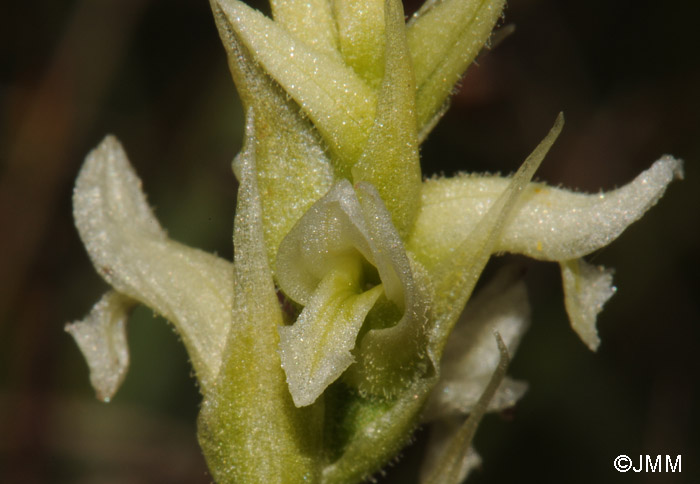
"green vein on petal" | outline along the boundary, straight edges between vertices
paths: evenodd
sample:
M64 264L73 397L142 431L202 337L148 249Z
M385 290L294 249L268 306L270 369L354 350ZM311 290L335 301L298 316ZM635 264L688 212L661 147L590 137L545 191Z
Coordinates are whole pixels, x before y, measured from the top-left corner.
M362 259L353 255L334 261L333 267L320 282L311 299L293 325L280 328L280 353L290 391L296 405L301 407L312 404L329 385L337 379L354 361L351 351L355 346L356 339L367 314L383 291L383 287L378 285L366 291L363 290L362 269Z

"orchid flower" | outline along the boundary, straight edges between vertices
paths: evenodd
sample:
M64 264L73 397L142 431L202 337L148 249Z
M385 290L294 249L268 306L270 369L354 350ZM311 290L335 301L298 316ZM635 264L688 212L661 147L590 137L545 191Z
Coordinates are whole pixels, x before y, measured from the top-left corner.
M353 483L367 478L396 456L420 423L433 425L434 431L420 478L423 483L459 483L479 459L470 443L483 413L514 405L527 386L505 376L507 364L529 323L529 307L524 283L506 269L472 298L479 276L492 255L507 252L559 263L571 327L592 351L599 346L595 317L615 290L610 270L588 264L583 257L610 243L660 199L671 180L682 177L682 162L664 155L629 184L615 190L588 195L533 182L532 177L563 127L563 115L512 177L463 174L422 180L418 148L447 108L453 87L488 40L502 12L504 0L429 0L406 23L400 0L271 0L273 20L236 0L211 0L211 6L246 113L246 143L232 165L240 184L233 231L233 262L172 241L156 219L120 143L110 135L88 156L77 178L73 200L76 225L96 270L112 287L84 320L66 326L87 358L91 381L100 400L112 399L129 367L125 325L132 306L146 304L173 324L187 348L203 397L199 423L199 441L216 482Z

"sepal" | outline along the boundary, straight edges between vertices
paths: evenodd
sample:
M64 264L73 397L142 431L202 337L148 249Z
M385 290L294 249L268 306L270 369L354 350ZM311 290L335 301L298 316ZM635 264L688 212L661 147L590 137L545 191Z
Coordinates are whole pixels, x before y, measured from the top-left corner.
M339 45L344 61L370 86L374 88L378 87L385 73L384 59L385 53L385 0L333 0L333 9L338 27Z
M178 243L168 238L156 219L141 189L141 182L130 165L123 149L115 137L107 136L99 146L88 155L77 179L73 196L74 218L79 234L98 273L119 292L150 307L173 323L185 344L203 391L212 383L218 372L224 344L229 327L233 296L231 292L233 271L230 262L199 250Z
M586 263L582 258L560 262L565 298L565 306L573 329L587 346L593 351L597 350L600 340L596 327L596 319L604 304L616 293L616 287L612 285L613 271L602 266L596 266Z
M270 0L274 21L284 26L292 34L316 50L335 58L340 59L340 54L338 50L338 31L330 0Z
M631 224L637 220L661 198L667 187L675 179L681 179L683 175L682 162L669 156L664 156L626 185L615 190L593 194L578 193L537 183L530 183L525 189L494 247L494 252L520 253L539 260L561 261L579 258L607 245L615 239ZM429 267L444 254L450 254L471 232L509 185L510 179L496 176L461 175L457 177L427 180L423 187L421 207L409 246Z
M137 303L132 299L113 290L105 293L99 301L95 304L86 318L66 325L65 330L74 338L87 362L90 373L90 381L96 392L97 398L105 402L109 402L123 382L129 365L129 355L126 328L126 324L132 309Z

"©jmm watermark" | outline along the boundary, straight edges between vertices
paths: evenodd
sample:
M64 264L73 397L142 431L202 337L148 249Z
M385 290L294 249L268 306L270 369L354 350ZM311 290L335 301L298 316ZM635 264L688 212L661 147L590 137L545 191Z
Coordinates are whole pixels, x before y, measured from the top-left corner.
M613 464L615 469L620 472L627 472L631 470L638 473L643 472L647 473L654 472L681 473L682 455L673 456L669 455L639 455L638 463L628 456L623 454L615 458Z

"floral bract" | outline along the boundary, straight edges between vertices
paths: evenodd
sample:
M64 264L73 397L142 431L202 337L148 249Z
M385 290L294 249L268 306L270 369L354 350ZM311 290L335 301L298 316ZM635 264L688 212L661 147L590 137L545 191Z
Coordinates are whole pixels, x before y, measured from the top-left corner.
M595 318L613 292L611 271L585 263L582 257L610 243L660 199L670 181L682 176L682 162L666 155L623 188L590 196L530 181L564 124L562 115L514 176L469 175L421 180L418 147L446 109L453 87L488 39L502 12L504 1L430 0L406 23L400 0L271 1L274 21L236 0L211 0L212 9L246 113L246 144L232 165L240 184L233 237L234 262L171 241L157 222L120 143L109 135L87 158L75 185L74 214L79 233L98 272L113 288L96 305L85 320L67 325L87 359L98 399L111 399L129 367L125 324L132 306L143 303L172 322L186 346L203 395L198 438L217 482L357 483L383 467L406 444L418 423L430 423L435 428L421 477L422 482L459 483L479 459L469 445L483 413L512 405L525 392L525 384L505 377L507 363L530 321L525 286L509 270L500 274L470 301L479 276L493 253L511 252L561 264L566 307L573 329L592 350L599 346Z

